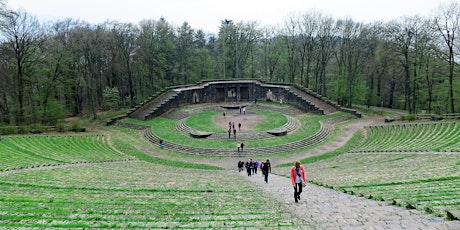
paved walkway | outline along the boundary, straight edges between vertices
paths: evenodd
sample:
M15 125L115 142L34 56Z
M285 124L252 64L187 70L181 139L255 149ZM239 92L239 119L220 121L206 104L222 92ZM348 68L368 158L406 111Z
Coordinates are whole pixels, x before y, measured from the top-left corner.
M363 197L353 196L334 190L310 184L308 184L301 196L299 203L294 203L293 193L293 189L289 178L284 177L273 174L269 174L269 184L265 183L260 172L259 173L249 177L242 171L241 176L245 177L266 192L286 205L291 211L311 224L316 229L364 229L368 230L375 229L405 229L409 230L420 229L437 229L441 230L450 229L460 229L460 221L448 221L442 218L426 214L419 210L410 210L378 201L367 199Z

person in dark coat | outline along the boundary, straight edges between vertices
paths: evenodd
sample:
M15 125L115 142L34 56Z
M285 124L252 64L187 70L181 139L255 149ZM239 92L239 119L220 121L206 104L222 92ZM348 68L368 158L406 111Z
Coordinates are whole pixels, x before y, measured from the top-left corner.
M267 184L268 182L268 174L271 173L271 164L268 158L265 163L264 161L262 168L262 172L264 176L264 180Z

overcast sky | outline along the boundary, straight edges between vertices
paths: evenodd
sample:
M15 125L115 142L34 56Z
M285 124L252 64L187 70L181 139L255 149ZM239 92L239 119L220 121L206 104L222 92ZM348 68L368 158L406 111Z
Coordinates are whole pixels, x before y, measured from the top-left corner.
M366 23L381 20L386 21L404 16L411 16L416 15L427 16L443 2L450 2L450 0L281 0L234 0L230 1L212 0L7 0L9 7L16 10L21 9L37 17L40 21L64 19L66 18L79 19L94 24L98 24L108 20L137 23L144 19L152 19L157 20L162 17L175 26L180 26L186 20L193 29L202 29L208 33L217 33L221 20L228 19L235 22L246 21L258 21L260 26L271 25L282 25L285 18L294 13L304 13L314 10L331 16L336 19L341 19L349 17L357 21Z

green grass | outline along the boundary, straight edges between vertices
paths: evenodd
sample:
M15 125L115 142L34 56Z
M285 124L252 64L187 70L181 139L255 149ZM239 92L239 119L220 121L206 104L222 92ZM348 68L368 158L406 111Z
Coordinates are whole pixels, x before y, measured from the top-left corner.
M0 157L3 161L0 161L0 170L9 170L25 168L45 166L61 164L68 164L84 162L98 162L109 161L130 160L128 156L120 153L110 147L107 141L106 136L102 135L39 135L37 136L18 136L4 137L0 143Z
M273 129L280 127L284 125L288 122L287 118L283 114L271 111L262 110L258 109L254 109L256 110L251 110L254 112L265 117L264 123L260 123L255 126L255 132L265 131Z
M115 135L112 135L113 146L123 152L127 153L137 159L144 161L168 166L182 168L189 168L211 170L217 170L222 168L210 165L194 163L199 161L196 156L193 158L189 157L188 160L181 159L178 157L174 159L171 159L156 157L148 152L153 152L151 144L142 139L140 139L138 131L124 128L110 127L110 131ZM184 158L184 154L181 154L180 157Z
M460 151L460 124L457 122L434 122L426 123L406 123L375 126L367 127L368 138L366 140L360 147L355 149L356 152L406 152L429 151Z
M197 130L210 132L219 133L224 133L228 131L217 126L213 120L215 116L222 116L219 112L215 111L207 111L201 113L195 114L190 116L186 119L185 124L190 127Z
M236 142L231 139L227 140L219 140L199 139L191 137L175 129L176 120L160 117L147 121L142 121L131 119L124 120L124 122L151 126L154 134L160 138L167 141L189 146L205 148L234 148ZM333 114L325 116L310 114L302 115L298 117L302 125L297 131L289 135L263 139L263 141L259 140L246 140L245 145L249 148L254 148L280 145L301 140L311 136L320 130L321 126L320 121L346 115L344 113Z
M295 217L279 202L268 198L239 175L226 171L211 171L171 167L147 162L126 162L101 164L33 172L9 174L1 176L0 189L0 206L2 207L0 219L0 228L111 228L134 229L174 228L201 229L210 227L215 228L268 228L306 226L305 222ZM264 209L260 208L260 204L264 204Z
M222 116L221 112L213 111L206 111L200 113L194 114L188 117L185 122L186 125L194 129L202 131L218 133L226 133L228 129L219 127L215 124L214 119L217 116ZM271 111L262 110L258 109L251 110L251 111L264 117L263 123L256 124L254 128L254 132L257 132L269 130L277 128L287 123L287 118L283 114Z
M347 153L350 150L354 148L358 145L363 141L363 136L361 132L356 132L350 140L343 146L333 151L329 152L319 155L305 158L300 160L302 164L309 164L320 161L335 157L341 154ZM275 166L277 167L291 167L293 164L293 162L287 162L289 163L279 164Z

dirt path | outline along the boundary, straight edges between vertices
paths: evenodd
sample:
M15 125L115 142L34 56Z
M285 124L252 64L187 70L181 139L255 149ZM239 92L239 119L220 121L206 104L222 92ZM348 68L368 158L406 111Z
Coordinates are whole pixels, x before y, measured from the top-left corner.
M265 116L257 114L248 110L245 114L240 113L238 109L234 109L232 110L227 110L225 116L221 115L215 116L213 120L214 123L223 130L228 130L229 126L229 122L233 124L234 122L235 127L238 131L243 133L252 132L257 124L263 123L265 120ZM239 130L238 124L241 124L241 130Z
M320 155L324 153L329 152L341 147L353 136L355 132L365 127L365 126L374 125L379 123L383 123L384 118L382 117L367 119L368 118L359 119L355 120L357 121L352 122L345 127L344 128L342 134L334 140L323 145L317 148L301 153L291 155L287 157L270 159L273 165L285 163L290 162L294 162L295 160L302 159L313 156ZM226 158L218 161L208 160L205 162L214 164L227 169L233 169L236 167L236 163L240 160L247 160L240 157L232 157L230 158ZM257 159L260 161L266 159Z

